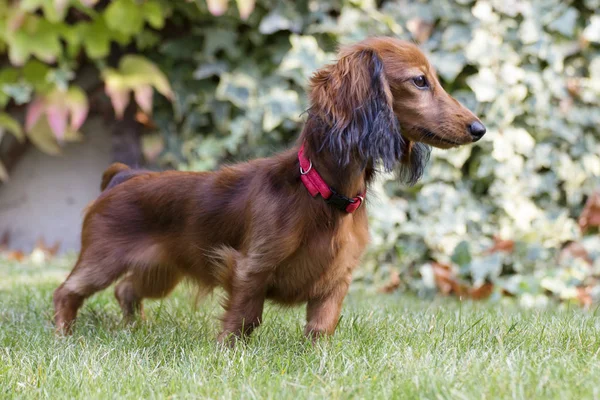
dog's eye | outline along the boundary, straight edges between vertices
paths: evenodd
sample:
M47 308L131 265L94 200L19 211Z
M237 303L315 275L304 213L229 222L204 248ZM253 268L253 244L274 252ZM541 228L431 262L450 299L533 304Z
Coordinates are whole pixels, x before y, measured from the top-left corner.
M418 76L412 79L414 84L420 89L424 89L429 88L429 84L425 76L421 75L422 76Z

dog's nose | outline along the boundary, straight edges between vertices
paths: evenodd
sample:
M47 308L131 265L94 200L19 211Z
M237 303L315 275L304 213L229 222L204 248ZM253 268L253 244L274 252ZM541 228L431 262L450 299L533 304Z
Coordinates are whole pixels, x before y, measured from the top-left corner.
M476 121L472 123L471 123L468 128L474 142L477 141L483 137L486 132L486 128L485 127L481 122L477 121Z

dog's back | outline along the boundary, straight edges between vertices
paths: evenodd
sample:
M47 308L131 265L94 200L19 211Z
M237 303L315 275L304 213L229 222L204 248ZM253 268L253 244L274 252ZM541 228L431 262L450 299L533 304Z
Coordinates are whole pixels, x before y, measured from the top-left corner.
M136 176L150 173L153 171L145 170L140 170L132 169L128 166L122 163L117 162L110 165L104 172L102 176L101 187L100 185L101 191L108 190Z

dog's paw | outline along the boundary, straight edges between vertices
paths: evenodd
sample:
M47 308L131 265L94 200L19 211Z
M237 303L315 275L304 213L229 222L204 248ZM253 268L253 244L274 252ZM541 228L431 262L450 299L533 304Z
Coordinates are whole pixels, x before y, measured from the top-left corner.
M241 340L241 337L240 337L234 333L229 331L224 331L219 334L219 335L217 339L217 342L221 345L228 348L234 348L237 343L237 342Z

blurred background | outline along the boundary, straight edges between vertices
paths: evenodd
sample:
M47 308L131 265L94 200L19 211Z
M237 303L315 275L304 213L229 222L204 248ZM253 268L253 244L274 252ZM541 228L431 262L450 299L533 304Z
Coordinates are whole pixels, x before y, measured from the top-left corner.
M385 176L377 182L369 201L372 243L356 276L357 282L378 291L410 290L422 294L439 292L478 299L511 295L527 306L569 300L587 307L600 300L600 95L600 0L437 0L427 1L113 0L0 0L0 258L43 262L58 252L77 252L82 209L98 195L101 172L113 161L159 169L212 170L225 163L270 155L292 144L300 131L307 103L305 93L308 76L324 64L335 60L335 47L374 35L389 35L417 42L430 57L446 89L481 118L489 132L478 144L448 151L434 150L424 178L414 187L406 187Z

